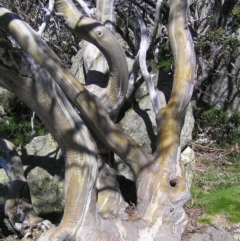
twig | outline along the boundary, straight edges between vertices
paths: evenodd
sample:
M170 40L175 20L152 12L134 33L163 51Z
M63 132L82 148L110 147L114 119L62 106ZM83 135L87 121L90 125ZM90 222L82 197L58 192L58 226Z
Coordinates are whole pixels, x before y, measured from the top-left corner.
M35 113L33 110L33 114L31 118L31 126L32 130L31 135L31 141L33 139L35 132L34 127L34 123Z
M93 15L91 11L88 7L86 3L82 0L76 0L80 5L81 6L85 13L88 17L92 17L92 15Z
M53 11L54 3L55 5L55 0L49 0L49 6L46 14L44 18L44 20L39 29L38 34L41 36L45 29L47 24L49 21Z

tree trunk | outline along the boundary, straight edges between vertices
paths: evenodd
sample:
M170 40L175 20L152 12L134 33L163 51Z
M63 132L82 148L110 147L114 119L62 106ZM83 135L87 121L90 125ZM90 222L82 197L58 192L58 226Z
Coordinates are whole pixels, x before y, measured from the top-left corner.
M105 27L93 19L83 17L71 1L58 0L56 4L57 11L64 13L66 26L72 31L84 39L96 45L106 58L109 66L109 94L103 96L102 103L93 95L87 91L63 65L59 59L46 44L27 24L5 8L0 7L0 24L18 43L24 52L14 49L6 49L1 53L0 72L0 84L11 91L28 105L39 117L57 141L65 156L65 206L63 218L59 226L43 233L39 240L61 241L90 240L180 240L188 220L183 208L190 195L184 169L180 159L180 134L185 115L186 108L192 95L195 77L195 54L190 32L187 27L186 17L189 5L187 0L172 0L169 18L169 36L174 57L174 82L171 97L166 107L159 110L156 116L158 127L157 151L151 156L146 153L128 136L117 128L110 118L117 113L124 101L127 89L128 73L124 52L112 33ZM127 206L121 195L115 174L100 155L87 126L91 129L104 145L121 157L134 173L137 193L137 208ZM77 114L75 107L79 110L84 120Z

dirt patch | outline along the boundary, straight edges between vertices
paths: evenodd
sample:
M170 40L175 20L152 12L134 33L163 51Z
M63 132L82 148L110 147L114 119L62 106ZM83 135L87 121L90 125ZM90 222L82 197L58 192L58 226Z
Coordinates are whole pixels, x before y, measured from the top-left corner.
M185 204L184 209L189 218L189 223L187 228L183 234L181 240L184 241L189 241L190 237L195 233L203 233L205 232L207 227L199 225L197 222L197 220L200 216L204 215L202 214L204 213L202 208L193 208L186 206Z

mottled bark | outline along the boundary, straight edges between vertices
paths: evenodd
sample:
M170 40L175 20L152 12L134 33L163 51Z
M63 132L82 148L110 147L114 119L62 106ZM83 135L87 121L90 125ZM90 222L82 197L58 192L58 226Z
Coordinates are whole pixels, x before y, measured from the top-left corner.
M5 214L8 216L11 223L14 228L19 231L22 235L27 236L30 234L29 230L37 226L43 229L43 230L48 229L53 226L48 220L44 220L37 215L34 210L32 204L29 186L27 181L24 176L23 168L21 159L16 150L16 147L9 141L4 139L0 139L0 145L6 153L7 160L0 158L0 166L3 167L10 181L10 187L6 199L5 210Z
M56 1L56 8L65 15L66 21L65 23L68 28L80 37L88 41L96 46L104 55L108 63L109 67L109 77L107 93L101 96L101 101L108 112L112 115L116 114L123 103L127 89L128 74L126 62L124 53L120 45L112 34L108 29L104 27L96 21L90 18L83 17L81 13L77 10L74 4L70 1L58 0L60 1Z
M113 240L180 240L187 223L187 217L183 209L183 205L189 198L189 191L184 169L180 159L180 133L185 115L185 111L191 97L195 78L195 54L190 33L187 27L186 20L188 8L188 0L172 0L169 21L169 36L174 57L174 82L171 96L167 106L157 113L158 131L157 151L152 157L145 153L132 139L117 128L108 116L105 107L112 114L116 113L125 98L128 75L127 67L123 50L109 30L95 20L83 17L75 7L71 1L56 1L56 8L65 15L66 25L69 29L84 39L96 45L102 52L108 61L110 73L110 96L103 102L104 106L75 79L37 33L32 30L26 23L6 9L0 6L0 26L11 34L26 54L14 49L1 51L0 62L0 84L10 90L27 104L40 118L57 141L65 156L65 208L63 217L59 226L44 233L39 239L40 241ZM126 204L121 196L115 174L101 156L97 156L97 148L84 121L86 121L96 136L111 150L121 157L134 173L135 177L137 193L137 208L131 213L127 210L128 216L125 212ZM69 99L84 117L83 121L68 100Z
M110 85L114 85L113 80L110 79L109 88L107 89L108 84L109 80L109 74L111 77L111 73L109 73L109 67L106 59L102 52L94 45L86 41L82 41L82 47L81 51L83 52L83 58L86 76L86 88L91 92L95 94L101 101L103 103L104 98L107 96L117 94L122 91L124 96L127 89L117 89L122 87L117 85L113 88L110 87ZM102 1L96 1L96 13L95 20L101 23L110 30L112 34L115 34L115 22L114 5L115 1L111 0L109 1L106 0ZM113 120L117 117L118 111L122 105L125 99L122 97L122 102L118 102L118 106L114 112L115 113L109 112L109 114ZM127 88L127 85L124 86ZM118 100L118 98L115 99Z

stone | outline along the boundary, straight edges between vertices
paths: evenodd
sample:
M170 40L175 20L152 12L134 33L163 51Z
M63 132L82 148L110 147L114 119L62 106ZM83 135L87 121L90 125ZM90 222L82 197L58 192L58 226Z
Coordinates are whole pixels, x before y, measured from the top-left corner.
M192 102L190 102L187 108L186 114L185 117L184 124L182 128L180 139L181 143L181 147L183 148L189 144L191 143L192 139L192 134L194 127L195 120L193 114L193 107L191 103Z
M182 151L181 156L181 161L183 164L185 168L186 176L188 183L189 188L191 187L193 178L193 173L195 165L195 154L193 150L190 146L188 146Z
M72 58L72 65L70 70L73 75L78 79L80 83L85 84L85 80L83 68L84 64L83 63L83 58L81 49L80 49L77 54L73 57Z
M139 144L144 150L150 154L154 153L156 149L157 133L157 126L155 120L156 116L153 110L146 84L143 82L137 90L135 94L135 100L133 103L131 108L126 112L124 116L121 120L117 125L119 128L127 134ZM194 120L191 102L187 108L185 119L181 134L181 146L183 150L192 140L192 133L194 126ZM119 175L122 175L131 180L134 180L133 176L130 169L125 165L119 157L115 155L116 168ZM157 96L160 104L160 108L166 107L166 101L165 94L161 91L156 88ZM155 74L153 81L156 87L159 77L157 72L153 70L152 74ZM164 92L167 92L167 87L166 86ZM170 85L167 86L170 87Z
M51 135L47 134L46 136L42 136L36 137L24 148L18 153L21 157L24 170L24 174L28 182L30 189L33 204L34 208L38 215L42 217L51 219L51 216L61 216L64 208L64 176L65 170L64 161L60 150L57 144ZM4 205L6 195L8 191L9 185L9 180L5 173L4 169L0 169L0 207Z
M15 97L11 92L7 90L2 87L0 87L0 104L1 102L0 109L0 118L6 114L6 110L10 107L10 104Z
M206 232L207 233L201 234L196 234L192 235L189 241L236 241L232 235L228 232L221 228L213 227L209 227Z

